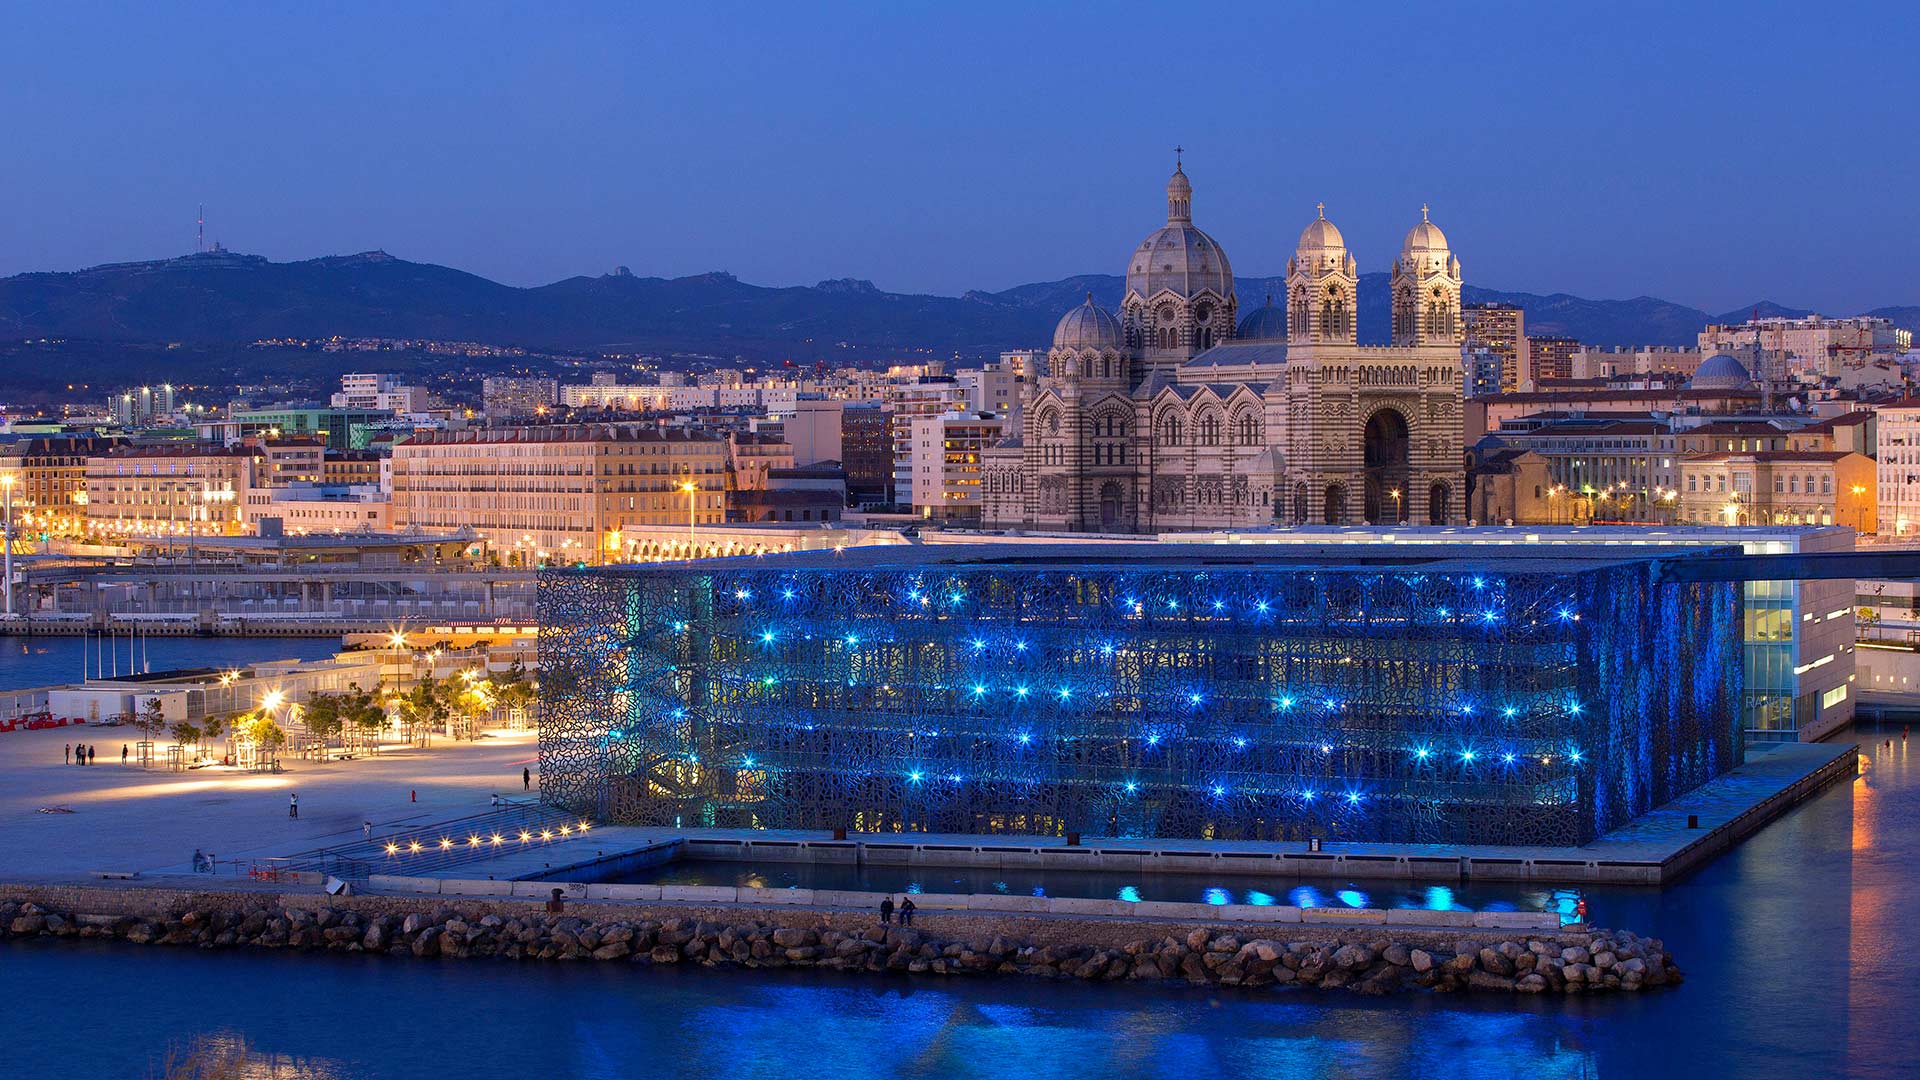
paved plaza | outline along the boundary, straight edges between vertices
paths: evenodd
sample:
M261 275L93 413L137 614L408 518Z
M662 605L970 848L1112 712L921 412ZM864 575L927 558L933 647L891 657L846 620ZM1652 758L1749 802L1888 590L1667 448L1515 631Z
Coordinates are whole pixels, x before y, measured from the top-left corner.
M132 728L72 727L0 734L0 878L15 881L91 880L95 871L138 872L145 876L188 872L195 848L217 855L222 878L233 873L226 862L282 855L361 839L362 822L373 821L377 836L488 810L491 794L521 798L521 770L534 769L538 787L535 733L496 731L470 744L438 739L430 749L391 747L374 756L335 762L288 760L280 774L252 774L218 766L182 772L120 764L121 745L139 738ZM94 744L97 763L83 767L63 763L63 747L76 741ZM288 818L289 794L299 793L300 819ZM72 813L41 813L42 808L67 808Z

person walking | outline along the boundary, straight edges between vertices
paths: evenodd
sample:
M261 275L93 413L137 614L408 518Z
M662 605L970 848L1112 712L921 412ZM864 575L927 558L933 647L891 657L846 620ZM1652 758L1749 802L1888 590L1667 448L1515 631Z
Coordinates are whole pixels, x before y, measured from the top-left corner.
M64 753L65 763L69 764L73 764L73 745L70 743L64 747Z
M879 906L880 921L881 925L891 925L895 906L890 895L883 898Z
M529 768L523 767L523 790L530 790L530 782L531 776Z
M122 761L123 765L127 764L129 756L129 745L123 743L122 752Z
M900 916L900 926L911 926L916 906L910 896L904 898L899 910Z
M95 748L92 743L87 745L87 757L89 765L93 763L93 759L95 755Z
M290 793L289 800L289 819L298 819L298 798L297 793Z

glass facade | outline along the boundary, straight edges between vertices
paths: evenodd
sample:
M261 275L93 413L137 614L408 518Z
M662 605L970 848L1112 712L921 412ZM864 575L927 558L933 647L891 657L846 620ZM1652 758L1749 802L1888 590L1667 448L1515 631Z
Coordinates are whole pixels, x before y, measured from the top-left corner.
M605 821L699 827L1269 840L1321 838L1379 842L1579 844L1733 767L1741 758L1743 603L1738 583L1659 584L1645 553L1555 552L1549 558L1403 547L1385 555L1232 552L1160 544L1150 549L1115 547L894 547L637 567L545 570L539 584L543 797Z

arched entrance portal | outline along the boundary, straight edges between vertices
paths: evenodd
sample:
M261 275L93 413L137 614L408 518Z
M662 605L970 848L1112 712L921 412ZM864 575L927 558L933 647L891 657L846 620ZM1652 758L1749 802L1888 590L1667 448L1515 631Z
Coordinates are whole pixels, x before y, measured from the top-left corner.
M1409 426L1403 414L1392 408L1380 408L1368 418L1363 432L1364 516L1368 523L1400 522L1409 493L1406 486L1409 474Z
M1099 520L1103 531L1111 531L1120 523L1122 511L1122 493L1120 485L1114 481L1107 481L1099 490Z
M1341 484L1331 484L1325 489L1324 504L1324 525L1341 525L1346 523L1347 505L1347 488Z
M1450 523L1452 515L1450 501L1451 494L1449 485L1437 482L1431 486L1428 501L1429 525L1445 525Z

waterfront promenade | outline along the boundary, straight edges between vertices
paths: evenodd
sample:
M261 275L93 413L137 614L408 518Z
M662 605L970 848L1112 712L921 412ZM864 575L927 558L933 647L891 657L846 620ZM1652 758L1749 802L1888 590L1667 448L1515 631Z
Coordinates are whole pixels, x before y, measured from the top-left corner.
M8 837L0 877L17 883L93 880L95 873L187 874L196 847L219 857L221 878L230 876L229 860L251 860L359 840L363 821L373 821L377 836L487 810L491 794L521 796L521 768L536 768L536 741L532 732L498 732L471 743L438 740L429 750L395 746L351 761L288 761L282 774L255 774L217 767L182 772L120 764L120 747L140 737L133 728L80 727L8 733L0 738L0 833ZM63 764L64 745L89 741L96 747L96 763L85 767ZM300 819L288 819L289 794L300 796ZM41 813L42 808L68 808L72 813Z

